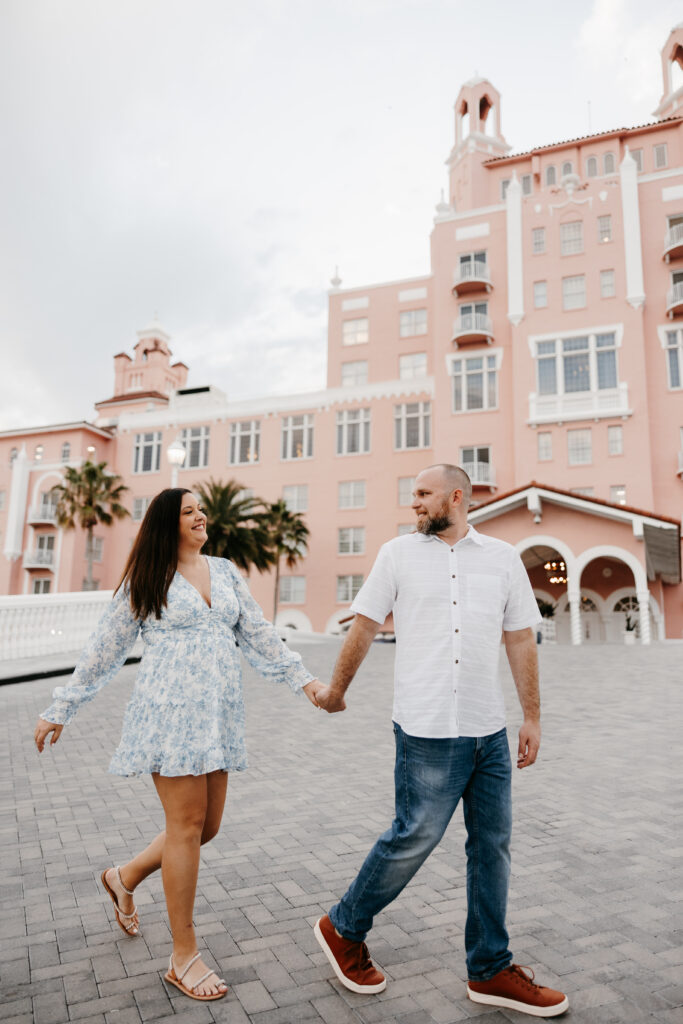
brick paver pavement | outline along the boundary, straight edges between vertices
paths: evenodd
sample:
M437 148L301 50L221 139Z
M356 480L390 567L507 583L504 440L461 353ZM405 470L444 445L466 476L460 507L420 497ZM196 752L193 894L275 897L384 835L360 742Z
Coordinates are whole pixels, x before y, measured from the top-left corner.
M465 909L463 826L459 811L442 843L400 898L380 916L370 938L371 953L390 978L386 993L366 998L348 992L335 982L310 926L344 890L375 838L391 820L393 740L390 723L393 645L375 644L351 691L347 713L331 717L246 672L250 771L232 776L222 832L203 850L195 915L201 946L232 987L227 1000L196 1004L160 981L171 947L159 877L137 890L143 936L128 940L113 922L112 907L98 883L102 868L123 861L162 827L162 815L150 780L113 778L106 771L137 666L130 666L77 717L55 749L38 758L31 740L36 713L47 704L53 681L39 681L0 687L3 731L0 884L0 1018L8 1022L122 1024L179 1019L184 1023L267 1024L321 1021L331 1024L443 1024L475 1018L482 1024L529 1020L527 1016L479 1007L466 999L463 940ZM509 921L515 960L533 966L539 978L570 993L572 1024L682 1023L683 1019L683 944L681 940L683 771L680 736L683 719L683 646L543 648L544 742L540 762L514 777L515 825ZM340 643L333 638L314 642L296 641L309 667L326 679ZM505 678L512 737L520 716L510 680Z

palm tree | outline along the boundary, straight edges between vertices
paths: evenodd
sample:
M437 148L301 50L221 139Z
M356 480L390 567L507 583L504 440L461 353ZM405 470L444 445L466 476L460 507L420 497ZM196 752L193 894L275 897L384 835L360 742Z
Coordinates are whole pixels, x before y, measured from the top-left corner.
M87 561L87 573L83 589L88 591L94 589L93 574L94 547L93 542L93 529L100 523L109 526L115 519L122 519L131 513L119 502L124 492L128 490L120 476L106 470L107 462L95 464L87 459L80 468L66 467L64 473L64 482L53 487L50 492L57 498L56 515L59 526L67 530L74 529L77 523L87 531L86 557Z
M272 566L275 556L266 520L267 516L262 499L243 496L241 485L233 479L225 483L211 479L207 483L195 486L195 490L206 511L208 520L207 525L208 541L204 548L207 554L231 559L237 566L247 572L254 566L260 573Z
M290 510L283 499L267 504L268 525L271 541L275 555L275 581L273 623L276 621L279 597L280 565L283 557L288 568L293 569L300 560L305 556L310 532L301 514Z

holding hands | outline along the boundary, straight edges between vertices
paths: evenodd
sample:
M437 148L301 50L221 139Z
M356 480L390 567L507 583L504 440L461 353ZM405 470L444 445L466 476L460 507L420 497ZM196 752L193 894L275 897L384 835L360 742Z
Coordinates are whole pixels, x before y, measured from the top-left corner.
M316 679L312 681L303 688L306 695L311 702L317 707L331 713L339 712L345 710L346 706L343 695L333 690L331 685L326 686Z

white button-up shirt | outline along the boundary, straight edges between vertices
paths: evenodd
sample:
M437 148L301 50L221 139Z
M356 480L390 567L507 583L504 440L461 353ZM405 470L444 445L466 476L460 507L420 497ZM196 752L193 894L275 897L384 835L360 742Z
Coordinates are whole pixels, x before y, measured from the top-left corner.
M501 633L533 626L540 621L537 603L521 558L509 543L478 533L471 525L466 536L452 546L435 536L416 533L395 538L382 546L371 572L351 606L351 610L382 624L393 610L396 639L395 680L393 719L409 735L432 738L487 736L505 726L505 706L498 673Z

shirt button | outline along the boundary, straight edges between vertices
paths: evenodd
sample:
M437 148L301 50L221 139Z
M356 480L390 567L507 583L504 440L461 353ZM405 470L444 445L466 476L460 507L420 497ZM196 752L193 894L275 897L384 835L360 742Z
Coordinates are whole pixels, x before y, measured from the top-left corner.
M459 663L459 659L456 658L455 660L455 664L458 664Z
M454 600L453 603L453 605L456 605L457 603L458 602Z
M455 579L456 578L455 574L452 574L452 579Z
M455 630L455 633L458 633L459 631L459 630L457 627Z

